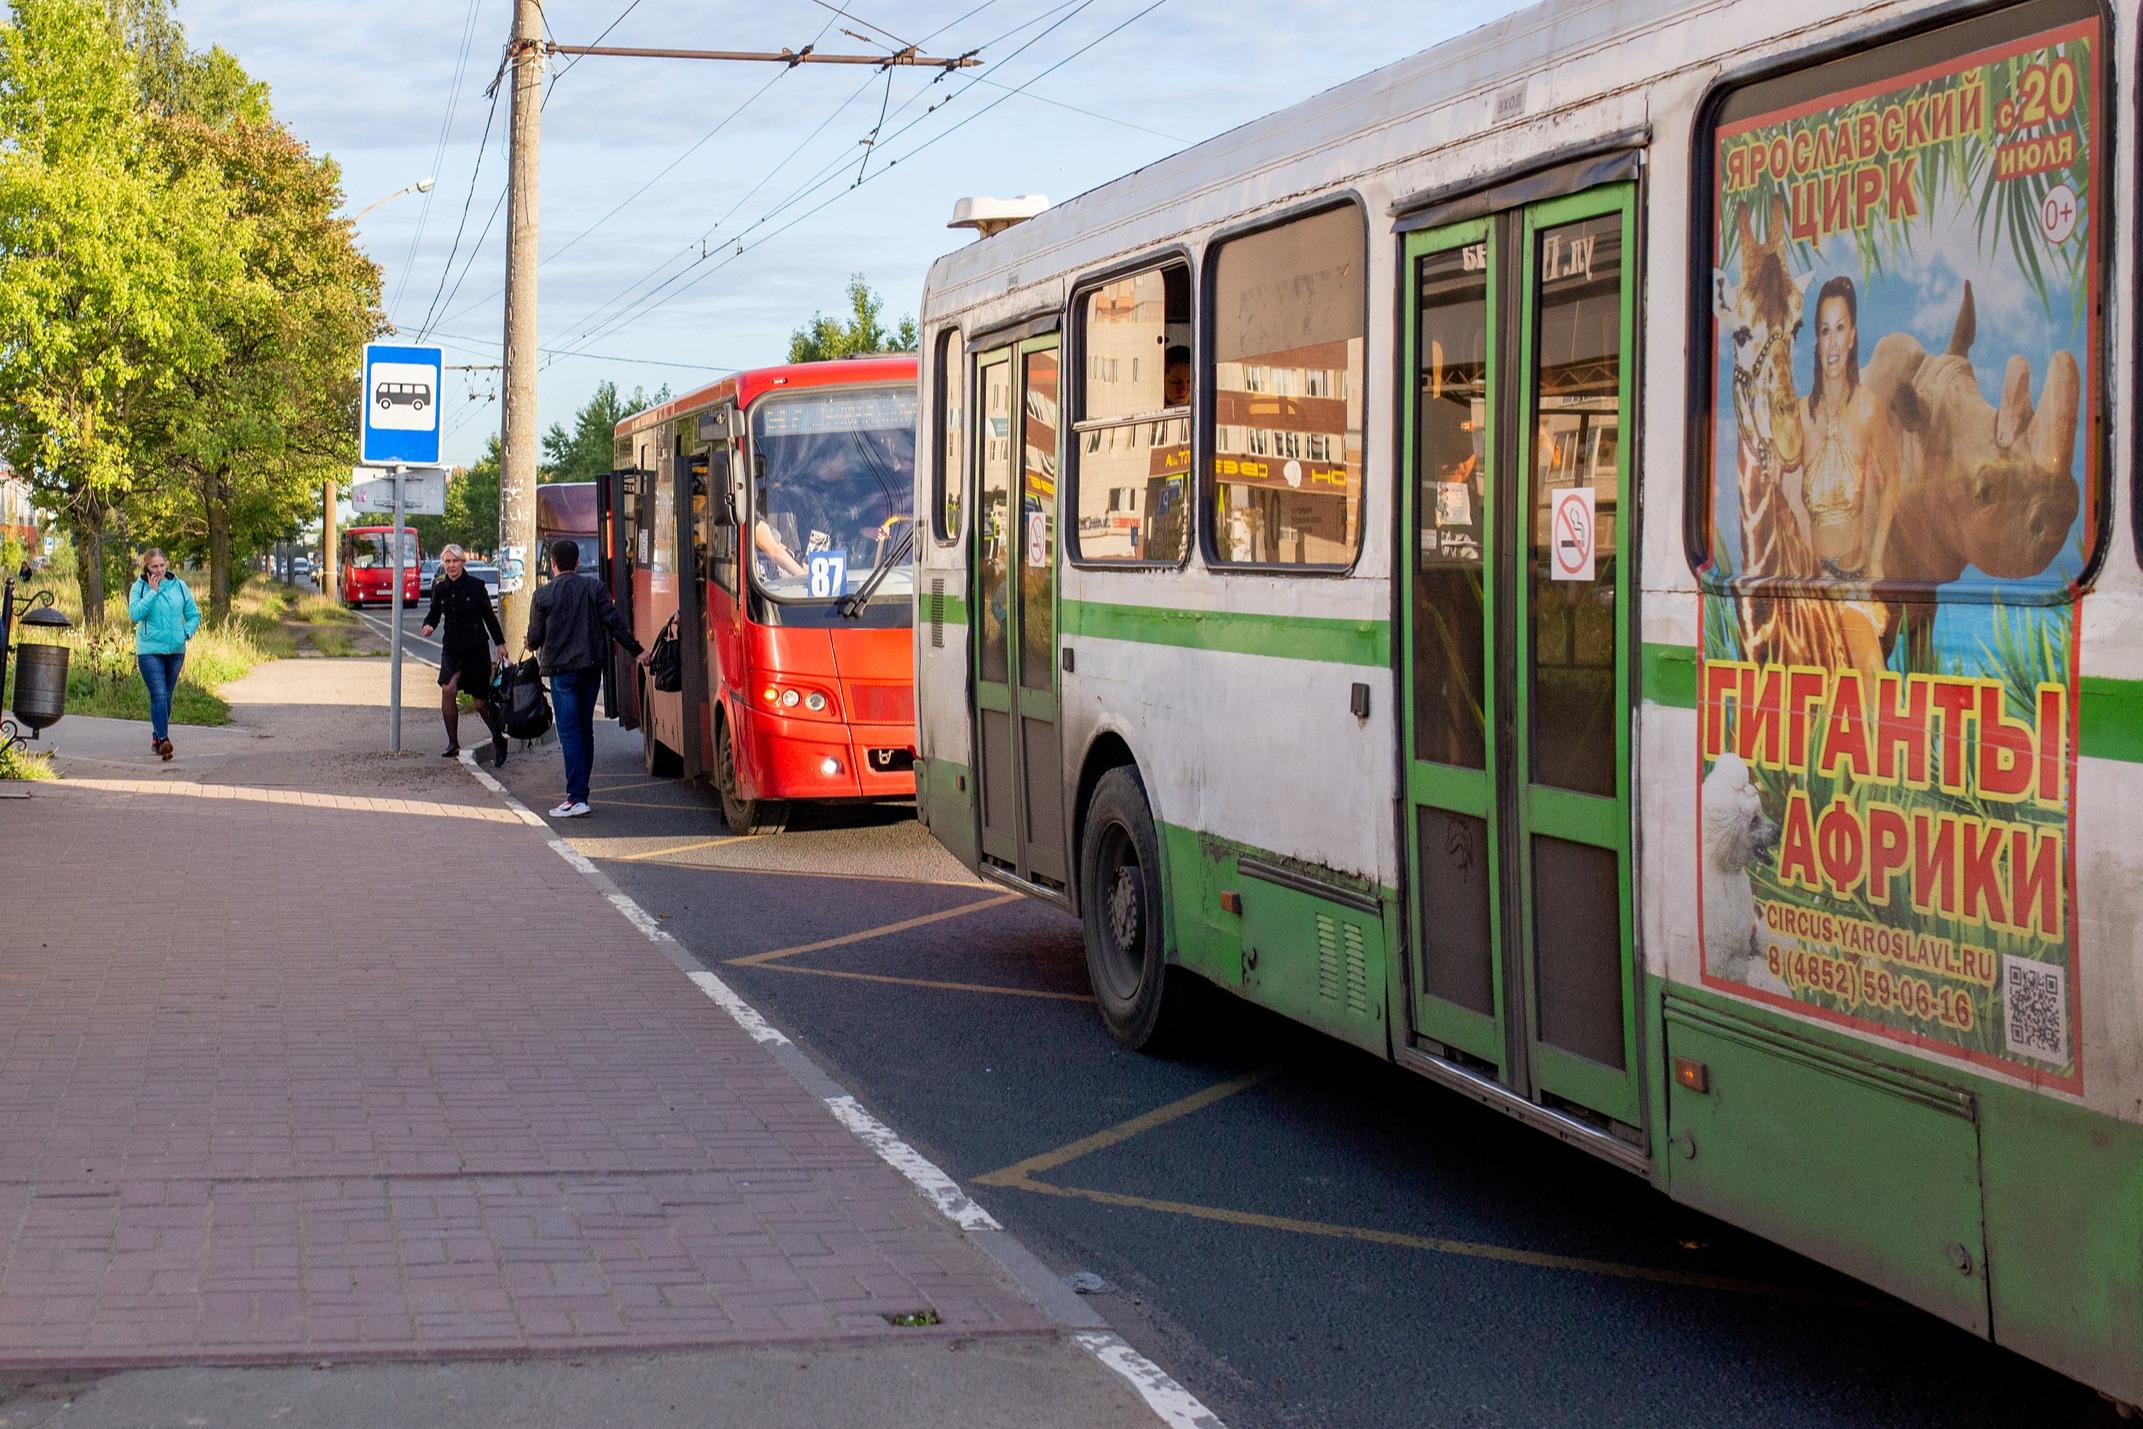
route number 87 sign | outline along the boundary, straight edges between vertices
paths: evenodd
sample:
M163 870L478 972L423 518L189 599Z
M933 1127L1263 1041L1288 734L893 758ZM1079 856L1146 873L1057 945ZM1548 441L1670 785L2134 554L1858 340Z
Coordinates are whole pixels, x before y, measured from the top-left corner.
M813 552L808 559L808 592L811 597L829 599L842 595L845 591L846 551Z

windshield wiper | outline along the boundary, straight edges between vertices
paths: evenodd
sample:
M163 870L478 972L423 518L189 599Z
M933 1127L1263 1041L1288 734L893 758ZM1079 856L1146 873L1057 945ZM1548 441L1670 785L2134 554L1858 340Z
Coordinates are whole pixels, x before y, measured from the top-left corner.
M909 529L890 557L878 566L855 593L842 599L836 606L843 618L854 619L859 617L888 575L906 559L915 541L915 526L911 523Z

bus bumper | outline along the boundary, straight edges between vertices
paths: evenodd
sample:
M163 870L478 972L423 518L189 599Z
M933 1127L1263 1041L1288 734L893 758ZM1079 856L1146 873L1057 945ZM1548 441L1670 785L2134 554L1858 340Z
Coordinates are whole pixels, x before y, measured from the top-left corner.
M912 727L901 725L843 725L835 722L780 717L752 710L739 743L751 763L747 770L753 798L791 800L894 799L914 796L913 762L915 737Z

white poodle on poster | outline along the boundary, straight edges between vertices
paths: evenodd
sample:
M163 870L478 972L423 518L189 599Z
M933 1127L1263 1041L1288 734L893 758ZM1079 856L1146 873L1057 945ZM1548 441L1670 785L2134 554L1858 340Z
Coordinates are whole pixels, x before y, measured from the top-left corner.
M1701 873L1705 969L1711 976L1742 985L1781 993L1788 989L1767 967L1763 932L1748 869L1770 855L1778 839L1780 827L1765 815L1760 792L1746 762L1734 752L1721 754L1704 780L1700 795L1703 866Z

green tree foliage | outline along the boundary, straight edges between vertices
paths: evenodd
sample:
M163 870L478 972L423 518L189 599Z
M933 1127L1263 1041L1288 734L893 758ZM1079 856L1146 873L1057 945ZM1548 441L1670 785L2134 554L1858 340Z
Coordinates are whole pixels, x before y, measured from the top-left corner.
M0 34L0 447L72 534L89 620L102 621L106 578L128 544L162 544L207 561L213 610L227 612L231 568L296 530L320 482L351 460L357 346L380 330L377 269L358 252L340 208L339 174L272 119L266 90L223 50L191 51L165 0L19 0Z
M151 444L139 421L142 410L182 375L209 369L220 355L201 299L235 275L233 257L220 241L221 197L199 176L169 174L151 158L147 115L138 101L134 64L105 10L85 0L17 0L11 23L0 27L0 447L73 535L88 620L102 623L107 569L105 546Z
M316 158L284 127L225 114L220 122L182 113L156 118L150 134L173 172L210 175L226 200L226 244L242 262L242 275L211 296L207 314L223 356L213 371L183 375L160 396L150 414L162 483L142 489L144 526L206 556L212 615L228 614L232 565L294 533L325 478L347 469L355 455L357 349L380 331L378 269L353 246L348 223L334 216L342 201L336 165Z
M629 396L621 395L614 383L603 380L587 403L578 410L572 432L555 422L543 438L544 465L538 474L541 482L589 481L614 469L613 442L615 425L626 417L670 400L672 394L666 384L651 395L636 387Z
M817 361L883 352L915 352L919 344L918 328L913 316L904 316L893 331L888 332L881 321L884 299L872 290L860 272L852 275L846 291L851 311L846 321L817 312L811 321L792 333L788 360L795 363Z

